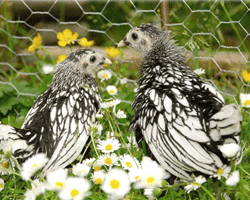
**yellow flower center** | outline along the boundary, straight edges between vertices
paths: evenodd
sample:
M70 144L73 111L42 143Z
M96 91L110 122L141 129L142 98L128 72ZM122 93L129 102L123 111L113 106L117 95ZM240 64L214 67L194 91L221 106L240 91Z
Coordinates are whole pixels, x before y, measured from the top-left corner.
M223 169L219 168L217 171L217 174L223 175L224 173Z
M196 183L192 183L193 186L199 186L199 183L195 182Z
M107 164L112 164L112 162L111 158L107 157L109 158L106 158L104 162Z
M139 179L139 176L137 176L134 178L135 180Z
M58 187L63 188L64 187L64 183L60 182L56 182L55 185Z
M34 168L38 166L39 165L35 164L30 167L33 168Z
M111 94L114 94L116 92L113 90L109 90L110 95Z
M105 147L105 150L112 150L113 148L111 144L107 144Z
M0 188L3 188L3 184L0 184Z
M9 165L9 162L2 162L1 165L4 169L8 169Z
M131 162L128 161L124 164L130 168L132 167L132 166Z
M250 104L250 100L247 100L244 102L244 106L249 106Z
M147 183L154 183L155 179L152 177L148 177L147 179Z
M98 171L102 168L99 166L95 166L94 169L96 171Z
M110 181L110 186L114 189L118 189L120 186L120 182L118 180L114 179Z
M107 74L103 74L103 78L108 78L108 75Z
M80 192L76 189L72 189L74 190L71 190L70 195L73 197L77 196L79 193Z
M95 181L95 183L101 185L102 183L103 182L101 178L96 178Z

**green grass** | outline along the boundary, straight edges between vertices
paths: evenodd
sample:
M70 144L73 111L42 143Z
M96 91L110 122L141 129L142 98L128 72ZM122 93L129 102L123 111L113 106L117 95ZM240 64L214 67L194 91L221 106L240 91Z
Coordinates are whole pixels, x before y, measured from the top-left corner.
M2 123L20 128L28 111L32 105L37 95L42 94L48 87L52 79L52 75L44 75L41 70L43 64L55 64L55 59L51 55L45 56L36 53L25 59L22 56L18 63L12 52L4 48L0 54L0 61L9 63L12 67L0 68L0 118ZM241 140L241 144L243 148L243 158L241 163L237 168L240 172L240 182L234 187L226 186L225 179L220 180L208 179L199 189L188 194L184 189L185 183L179 183L172 185L165 183L163 187L156 192L156 199L175 199L179 200L202 199L225 199L224 194L226 194L232 199L250 199L250 122L249 109L242 109L243 120L242 125ZM134 80L138 80L139 74L128 69L129 65L116 60L109 68L115 73L110 80L102 82L96 78L101 89L102 97L105 102L111 97L105 89L107 85L116 85L118 89L118 93L115 98L132 102L135 94L133 91L136 86ZM105 139L107 131L113 131L117 139L123 144L128 142L127 137L134 133L128 133L128 126L134 114L129 103L123 102L117 106L116 110L120 109L126 112L128 118L124 119L117 119L113 114L112 109L104 110L105 117L99 120L103 127L101 139ZM239 79L229 75L225 72L220 72L221 74L217 75L218 71L209 68L203 78L213 81L220 91L236 94L234 99L231 95L224 95L226 103L235 103L235 99L239 104L238 94L240 89L242 89L242 83ZM192 38L190 33L182 34L186 29L179 29L179 25L171 28L174 35L181 45L187 44L187 48L192 50L196 57L199 50L208 49L211 57L215 49L218 47L215 41L210 37L201 36ZM1 176L5 183L4 189L0 193L0 199L6 200L13 199L23 199L25 191L31 188L31 183L23 181L18 174L2 175ZM6 36L6 44L10 49L14 51L16 47L27 48L27 44L23 43L10 37L16 34L23 35L28 35L28 31L18 24L12 25L5 21L4 23L7 35L0 31L0 36ZM230 21L235 20L233 17L242 12L242 5L235 4L235 9L228 10L228 5L220 4L215 8L220 11L218 15L221 20ZM170 8L176 11L170 14L172 24L182 22L188 14L183 12L183 5L170 2ZM119 155L126 153L131 154L141 161L145 151L134 148L122 148L115 152ZM92 183L91 190L92 194L85 199L104 199L108 196L97 186ZM147 199L142 190L137 190L133 189L127 194L126 199L136 200ZM101 24L103 29L110 24L105 24L100 16L94 17L86 19L91 22L92 29L96 28ZM96 145L95 140L99 137L93 133L93 142L90 143L91 156L96 158L101 152L95 149ZM40 195L37 199L58 199L56 192L47 191L44 195ZM220 26L214 34L218 37L222 45L224 43L226 33ZM241 33L234 24L229 24L230 28L234 32L234 36L237 40L242 41ZM120 84L119 79L124 77L133 78L133 81L124 85ZM213 28L214 20L209 24L209 17L201 23L208 23L204 28L209 30ZM198 9L209 9L213 2L201 2L201 7ZM186 21L185 25L191 30L196 30L197 28L193 22ZM249 42L245 42L241 47L243 51L249 52ZM93 4L91 10L98 11L102 8L101 4ZM105 42L103 38L98 38L97 44L107 44L112 45L111 41ZM133 23L141 23L143 16L139 16ZM121 34L114 33L115 40L122 38ZM201 67L197 61L192 67L195 69ZM248 15L242 21L243 26L247 24ZM63 21L65 12L61 12L60 20ZM118 22L125 20L121 14ZM90 180L91 174L93 170L86 176ZM194 9L195 3L188 3ZM60 10L64 11L64 6L61 4ZM126 10L129 6L130 5L126 5Z
M162 195L159 199L224 199L223 194L226 194L233 199L248 199L250 194L250 159L249 155L250 149L250 135L249 137L250 126L249 122L250 118L249 114L243 111L242 113L244 118L242 125L242 130L241 137L244 154L242 162L237 168L240 172L241 176L240 181L235 187L226 186L223 177L221 181L213 179L207 179L207 182L203 184L201 188L188 194L184 189L186 183L182 183L175 185L166 185L157 192ZM33 102L34 97L29 98L22 96L16 98L15 92L12 87L8 86L7 88L0 87L0 98L6 102L12 102L6 109L0 107L1 115L5 117L2 119L2 123L11 125L12 126L20 127L29 108ZM127 115L127 119L115 119L112 109L104 110L104 118L100 119L100 123L103 125L104 129L100 138L105 140L107 131L113 131L117 139L123 144L128 142L127 138L131 133L127 132L128 126L133 116L133 112L131 110L130 104L122 102L118 105L116 110L120 109L125 111ZM116 98L131 101L134 99L134 91L135 86L133 82L129 82L124 85L120 84L117 78L121 78L129 76L138 77L138 73L127 74L130 73L125 69L129 66L120 62L115 62L110 67L110 69L115 71L116 76L112 75L112 79L101 82L97 77L96 79L101 89L102 96L104 101L111 98L105 89L107 85L113 85L117 83L118 93ZM23 199L24 192L32 187L31 186L30 182L22 181L18 175L11 175L0 176L5 180L5 188L0 194L0 199ZM42 77L42 82L34 79L31 85L27 81L21 80L12 81L13 85L18 86L20 90L25 88L28 90L32 89L36 92L41 93L47 88L47 84L51 81L51 75L44 75L39 72L38 75ZM115 152L119 155L126 153L131 154L141 161L143 155L143 151L132 148L122 148ZM91 191L93 194L85 199L105 199L106 195L100 188L99 186L92 184ZM126 197L128 199L147 199L142 190L132 189ZM47 192L43 195L39 195L38 199L58 199L58 198L55 192ZM96 142L95 146L92 142L90 145L92 157L96 157L102 153L98 150L95 150ZM225 84L223 80L216 82L217 87ZM93 137L93 141L98 138L94 133ZM14 111L18 111L20 115L17 117ZM227 101L228 103L233 102L233 100L229 98ZM42 89L39 90L33 88L38 87L38 84ZM88 180L90 178L92 170L87 176ZM38 64L38 71L40 71L40 67ZM13 79L9 76L9 80Z

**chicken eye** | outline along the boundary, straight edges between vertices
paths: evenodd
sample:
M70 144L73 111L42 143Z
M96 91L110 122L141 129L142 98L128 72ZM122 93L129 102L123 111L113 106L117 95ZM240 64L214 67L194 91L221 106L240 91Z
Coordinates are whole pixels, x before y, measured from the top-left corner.
M92 63L96 61L96 57L95 56L91 56L90 59L91 64Z
M136 33L132 33L132 39L136 41L138 39L138 35Z

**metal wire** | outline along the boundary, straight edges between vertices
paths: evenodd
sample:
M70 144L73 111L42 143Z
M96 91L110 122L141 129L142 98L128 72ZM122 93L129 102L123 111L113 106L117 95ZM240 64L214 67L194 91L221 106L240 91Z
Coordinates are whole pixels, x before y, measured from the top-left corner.
M241 69L250 67L249 56L249 48L246 44L250 37L249 32L242 24L243 20L250 14L250 2L241 0L236 2L242 5L243 13L240 18L223 21L218 17L217 7L221 6L225 9L224 1L209 1L210 5L208 9L203 10L199 7L199 3L195 6L186 0L178 1L170 1L162 0L153 2L154 6L148 7L139 7L143 1L138 1L128 0L119 2L109 0L99 1L104 6L99 11L95 10L86 10L83 5L88 5L88 8L97 1L88 1L84 2L79 0L72 1L79 9L82 13L79 19L63 21L52 13L56 5L64 1L55 0L49 7L47 11L34 9L34 7L30 6L28 1L20 0L19 4L31 14L25 18L20 15L20 20L7 19L5 12L0 12L0 20L5 24L9 24L16 25L21 24L31 30L28 35L18 35L4 28L0 28L0 32L12 40L25 41L24 44L31 43L32 39L37 33L47 33L56 35L59 27L68 27L75 26L81 29L83 36L89 33L96 33L105 37L115 45L120 41L114 39L112 31L113 27L132 27L139 24L151 22L160 27L160 25L167 27L172 30L175 39L179 37L181 42L184 31L188 38L185 42L181 43L184 51L192 55L194 61L206 60L210 60L218 71L208 80L217 85L213 82L219 77L230 73L238 82L238 92L229 88L218 88L223 95L232 98L237 102L239 94L246 91L249 86L243 80L240 73ZM12 48L2 40L0 40L0 49L8 50L12 54L12 58L0 60L0 68L10 68L17 77L21 75L28 76L34 76L40 81L42 81L39 72L20 72L20 65L18 68L12 64L16 60L28 57L32 55L26 51L18 51L21 47ZM214 57L217 53L223 50L235 51L241 60L241 66L236 69L225 69L224 64L217 61ZM230 25L236 32L237 41L235 45L224 44L220 34L217 30L222 29L224 25ZM117 22L117 16L121 13L114 13L111 17L107 17L107 12L113 12L110 5L114 3L121 4L126 4L131 10L127 12L126 21ZM55 27L45 28L37 26L32 22L34 15L40 15L45 18L48 17L55 22ZM107 24L106 28L99 28L95 29L82 23L87 17L99 17ZM204 46L205 42L196 38L203 37L207 41L212 40L212 42L217 44L216 49L209 54L192 53L195 49L202 52L211 49L211 44L200 51L198 41ZM11 81L3 79L0 84L7 84L14 88L18 96L37 96L37 94L19 91ZM186 9L190 13L186 16L177 16L176 13L180 13L181 9ZM44 47L50 49L59 47L55 44L49 45L46 44ZM121 39L126 34L125 33L115 33L121 35L115 38ZM0 2L0 9L4 7L6 0ZM212 27L207 27L209 20L213 20ZM229 14L233 12L232 8L228 6L227 10ZM198 27L196 28L190 28L191 23L195 24L191 27ZM175 32L180 27L181 32ZM128 80L135 84L135 80ZM119 80L120 76L115 76ZM207 2L201 1L200 4Z

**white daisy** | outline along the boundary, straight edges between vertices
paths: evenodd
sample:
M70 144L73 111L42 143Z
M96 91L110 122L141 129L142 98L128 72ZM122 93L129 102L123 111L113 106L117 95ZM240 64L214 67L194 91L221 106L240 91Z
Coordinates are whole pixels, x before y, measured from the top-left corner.
M196 177L194 182L184 187L184 188L187 192L188 193L189 193L193 190L197 190L202 184L206 182L206 179L204 177L200 175L201 176Z
M105 179L101 187L102 190L106 193L107 193L110 199L120 199L124 197L130 190L130 182L128 176L126 172L120 169L116 168L110 170L108 170L110 171L106 174Z
M4 181L1 177L0 180L0 193L4 188Z
M11 174L12 173L7 171L4 169L10 170L14 170L15 164L14 160L8 155L8 152L5 153L0 155L0 174L5 175L7 174Z
M54 65L50 65L46 64L47 65L43 65L42 68L42 72L45 74L49 74L54 72L55 70L56 69Z
M90 159L86 159L82 161L82 163L88 165L90 168L91 166L96 159L94 158L88 158Z
M154 198L153 192L153 188L148 188L150 189L144 189L144 195L147 196L148 200L153 200Z
M222 196L223 196L225 200L231 200L231 198L225 193L223 193Z
M195 69L194 72L195 73L198 75L200 75L205 74L205 70L201 68L197 69Z
M40 194L44 194L45 192L45 186L43 182L41 182L37 179L36 179L34 180L33 180L31 184L32 188L33 189L26 190L26 191L24 195L25 199L24 197L24 200L36 200L36 197L40 195Z
M103 126L101 124L97 123L93 124L91 124L90 128L89 126L89 131L100 136L102 132L103 128Z
M141 164L142 168L146 168L150 165L153 164L154 166L156 162L151 159L150 157L144 156L142 159Z
M60 190L65 187L65 183L68 175L68 173L67 169L63 169L61 168L54 171L50 172L46 177L47 182L46 189L50 190L54 190L56 191Z
M117 89L116 87L112 85L108 85L106 89L110 95L116 95L118 90Z
M141 188L153 188L160 187L163 179L169 178L170 174L166 172L164 168L159 165L154 161L147 157L143 157L143 159L141 163L142 165L142 170L140 180L134 184L134 188L138 189Z
M101 185L103 182L105 178L105 173L101 170L97 171L94 171L94 172L91 177L94 183L98 185Z
M110 100L112 101L102 103L101 106L103 109L106 109L117 105L121 103L121 100L117 99L113 100Z
M97 113L96 116L96 118L103 118L103 114L101 114Z
M58 195L61 200L81 200L85 197L90 195L90 192L88 192L91 186L90 182L87 179L83 178L74 177L69 177L66 181L65 183L65 187L60 191Z
M117 113L114 112L114 115L118 118L126 118L127 117L124 111L123 111L119 109Z
M114 132L112 132L108 131L106 135L107 138L111 138L114 137Z
M73 174L80 177L84 177L88 174L90 170L90 166L89 166L86 164L81 163L77 163L77 164L73 166L72 171Z
M240 98L241 106L244 107L249 108L250 106L250 94L240 93Z
M218 178L218 180L220 180L222 176L223 177L228 178L229 174L231 170L231 167L226 165L223 166L217 170L216 175L215 173L212 177Z
M111 78L112 74L110 71L106 70L102 70L98 72L97 75L98 78L101 79L101 82L105 80L107 80Z
M233 172L232 172L226 181L226 185L230 186L234 186L237 185L238 181L239 183L240 178L240 174L238 170L237 170Z
M103 164L100 160L96 160L93 164L93 167L94 171L100 171L102 166L103 166Z
M32 198L37 199L35 198L41 194L44 194L45 192L45 186L43 182L41 182L37 179L33 180L31 184L32 188L32 189L26 191L25 195L25 199L34 199Z
M24 200L36 200L36 196L35 192L31 189L27 190L26 191L24 194Z
M135 182L139 181L142 173L142 170L138 168L132 168L134 169L130 170L128 174L131 182Z
M228 144L225 144L221 146L219 146L220 151L222 152L225 157L231 158L235 156L240 150L241 148L238 144L232 143Z
M135 168L140 168L140 164L138 160L134 157L132 157L132 156L128 154L125 154L121 156L120 155L119 159L124 169L131 170Z
M131 145L133 148L137 148L138 146L137 141L136 143L136 139L134 135L130 135L132 136L127 136L128 141L129 143L127 144L129 148Z
M115 153L110 153L112 154L106 154L100 155L99 159L98 159L102 165L106 165L109 166L118 165L118 161L119 159Z
M32 175L37 171L44 167L47 162L48 162L48 157L47 159L46 154L42 153L39 153L29 158L22 164L22 168L21 175L22 179L27 181L28 180L29 180Z
M100 140L98 145L97 143L97 149L101 150L103 154L104 153L109 153L114 152L114 151L119 149L121 145L117 139L113 138L108 138L105 140Z
M126 77L121 79L120 80L121 85L122 84L126 84L128 80Z

